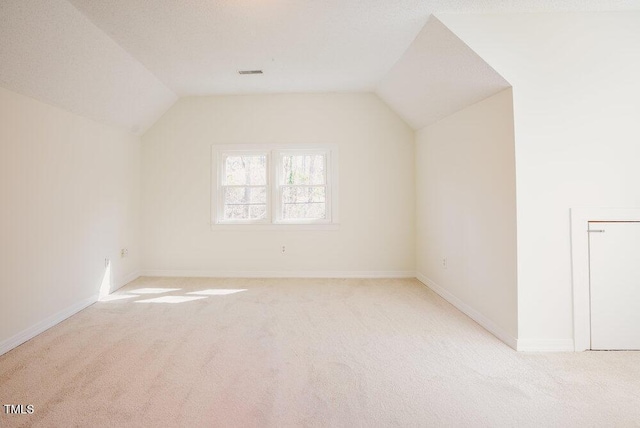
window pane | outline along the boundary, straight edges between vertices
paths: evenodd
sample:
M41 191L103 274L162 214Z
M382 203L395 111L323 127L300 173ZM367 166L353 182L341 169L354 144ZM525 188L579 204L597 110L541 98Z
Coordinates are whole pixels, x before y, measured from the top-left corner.
M266 155L251 155L247 156L241 155L234 155L225 157L224 166L224 185L265 185L267 182L267 159Z
M286 220L301 219L322 219L326 218L326 190L324 186L304 186L300 187L284 187L282 190L282 218Z
M248 220L249 218L248 205L225 205L224 212L224 220Z
M325 184L325 155L321 154L299 155L288 155L286 154L282 156L282 184L303 185L321 185Z
M252 205L249 207L250 213L251 220L252 219L261 219L266 218L266 205Z
M266 187L224 187L224 195L225 193L224 201L225 204L265 204L266 202Z
M266 187L230 187L224 188L224 220L256 220L266 218Z
M258 220L266 218L266 205L225 205L224 214L224 220Z

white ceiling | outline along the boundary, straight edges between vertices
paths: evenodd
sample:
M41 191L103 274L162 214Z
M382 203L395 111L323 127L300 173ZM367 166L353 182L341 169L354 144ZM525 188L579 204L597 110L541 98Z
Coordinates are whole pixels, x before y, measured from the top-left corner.
M139 60L173 91L182 96L191 95L269 92L370 91L400 56L424 24L429 12L425 2L418 0L229 0L192 0L186 3L182 0L113 0L107 1L71 0L69 1ZM262 69L265 74L256 76L240 76L237 72L244 69Z
M410 45L433 13L506 12L576 10L622 10L638 8L637 0L284 0L24 0L0 0L0 85L103 122L144 130L179 96L233 93L356 91L373 91ZM264 75L239 76L239 69L263 69Z
M583 8L606 4L624 5L627 1L564 0L318 0L179 0L68 0L149 69L179 96L227 93L340 91L371 91L408 47L433 12L469 12ZM265 74L257 76L238 76L237 71L242 69L262 69Z
M414 129L420 129L441 119L463 108L479 101L509 87L511 85L479 56L436 18L432 16L406 52L382 80L375 92Z
M148 70L65 0L0 0L0 86L107 124L124 128L135 133L140 133L149 126L174 103L177 97Z

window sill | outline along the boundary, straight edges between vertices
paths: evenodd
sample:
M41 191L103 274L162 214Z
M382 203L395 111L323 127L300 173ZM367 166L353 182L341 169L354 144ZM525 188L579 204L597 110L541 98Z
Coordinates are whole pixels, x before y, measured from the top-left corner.
M222 224L212 223L210 228L214 231L229 230L241 231L239 230L279 230L283 231L300 230L339 230L340 223L328 223L284 224Z

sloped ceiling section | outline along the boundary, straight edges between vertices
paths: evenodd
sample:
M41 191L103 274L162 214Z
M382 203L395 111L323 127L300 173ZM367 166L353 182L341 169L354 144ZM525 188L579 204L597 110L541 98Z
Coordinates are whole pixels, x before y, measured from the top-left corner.
M0 86L99 121L142 133L180 96L248 93L374 91L400 112L413 127L419 128L507 86L483 61L434 18L428 21L429 15L446 13L522 12L572 10L626 10L638 7L638 0L223 0L6 0L0 0ZM264 75L239 76L238 69L263 69Z
M451 13L516 12L550 10L593 9L601 7L627 7L636 0L188 0L69 0L73 5L146 67L179 96L249 93L352 91L373 91L383 77L415 38L432 14ZM237 70L262 69L263 75L239 76Z
M173 104L178 97L149 71L65 0L1 0L0 5L0 86L109 125L125 128L131 132L140 134Z
M431 1L417 0L248 0L215 1L211 0L111 0L107 1L85 0L68 0L180 96L249 93L352 91L373 91L380 79L402 54L429 17ZM262 69L263 75L239 76L238 70Z
M510 84L435 17L431 16L423 29L405 53L378 85L376 93L414 129L418 130L468 106L508 88Z

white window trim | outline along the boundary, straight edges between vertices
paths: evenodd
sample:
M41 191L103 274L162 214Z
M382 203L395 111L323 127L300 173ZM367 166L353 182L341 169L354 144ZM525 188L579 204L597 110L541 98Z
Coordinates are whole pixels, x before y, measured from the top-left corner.
M212 145L211 226L213 230L279 230L283 229L308 230L337 230L339 226L338 205L339 196L338 185L338 149L335 145L325 144L318 145L302 144L283 145L279 144L234 144L232 145ZM326 201L327 219L298 220L294 221L279 221L281 208L279 203L281 188L279 184L282 154L287 153L320 153L325 155L325 171ZM267 197L269 201L266 218L262 220L230 220L222 221L224 205L222 188L223 174L222 160L225 155L239 153L250 155L267 155Z
M266 169L267 173L266 180L266 184L263 186L258 185L254 186L240 186L243 187L266 187L266 199L269 200L271 191L270 174L269 175L271 158L269 152L264 150L231 150L227 149L219 151L216 157L216 166L217 174L216 187L214 190L216 194L216 199L211 199L215 202L213 208L217 207L217 211L212 211L215 215L214 219L222 218L224 215L224 194L223 187L234 187L232 186L223 186L223 176L224 168L222 167L224 157L228 155L239 154L246 156L266 156ZM271 219L270 212L268 209L265 219L257 220L226 220L223 224L236 225L259 224L271 224Z
M292 148L290 149L273 151L274 163L274 176L273 178L274 188L272 200L274 216L273 224L332 224L332 209L331 190L332 186L331 173L333 170L331 163L331 150L327 149L300 149ZM297 220L290 221L284 220L280 220L282 217L282 192L283 188L289 185L281 185L282 179L282 156L288 154L305 154L307 155L320 154L325 156L324 186L326 190L325 193L326 219Z

